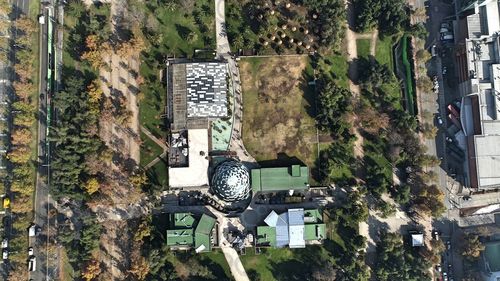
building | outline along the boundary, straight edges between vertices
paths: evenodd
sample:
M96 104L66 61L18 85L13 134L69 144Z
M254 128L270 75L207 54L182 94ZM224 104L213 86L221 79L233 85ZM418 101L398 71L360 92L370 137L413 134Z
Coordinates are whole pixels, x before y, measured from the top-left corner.
M482 254L482 258L484 262L484 281L500 281L500 241L489 242L485 243L485 249Z
M190 213L174 213L169 215L169 226L166 233L166 242L169 247L174 250L192 249L194 248L197 253L204 252L208 252L212 250L212 246L216 244L217 238L215 229L216 219L204 214L197 220L194 215Z
M424 235L421 233L414 232L410 232L411 240L412 247L419 247L424 246Z
M207 129L195 129L173 134L171 144L169 150L169 166L168 170L169 176L169 185L172 187L208 187L209 182L208 175L209 160L208 159L208 133Z
M208 128L208 121L212 118L228 117L227 74L227 63L219 62L192 62L190 63L177 63L169 64L167 71L167 116L170 122L170 129L175 132L180 130L193 129Z
M250 178L248 170L242 163L231 159L223 162L216 166L214 174L211 183L211 190L222 200L229 202L234 202L249 199L250 197Z
M251 183L253 193L260 192L294 191L297 190L307 190L309 187L309 170L307 166L294 165L290 167L267 168L253 169L251 171Z
M461 130L457 139L460 147L465 153L457 149L451 153L459 158L464 155L466 160L464 164L466 173L465 184L476 190L494 189L500 187L500 149L497 145L500 141L500 47L499 34L500 30L499 1L486 0L484 1L462 1L464 9L458 19L459 32L457 39L458 50L456 54L459 78L459 89L463 98L459 106L459 126Z
M256 246L265 247L279 248L287 246L291 248L304 248L306 244L317 244L322 242L326 237L326 227L322 220L322 216L318 209L307 210L301 209L290 209L286 212L279 215L274 211L269 214L264 221L266 225L257 227Z

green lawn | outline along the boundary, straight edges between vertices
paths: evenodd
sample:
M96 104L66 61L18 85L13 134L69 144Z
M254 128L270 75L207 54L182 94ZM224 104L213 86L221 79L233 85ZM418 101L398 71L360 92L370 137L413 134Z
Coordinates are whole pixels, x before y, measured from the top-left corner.
M158 156L163 153L163 149L146 135L145 134L141 132L141 134L140 134L142 142L140 154L140 162L141 166L145 166Z
M158 138L162 138L165 133L163 129L164 125L164 119L161 119L161 115L162 115L164 111L164 107L166 103L166 95L165 90L160 83L153 83L155 84L146 85L142 92L144 94L144 98L139 104L139 118L140 124L146 128L154 135Z
M255 254L253 249L247 249L246 255L239 256L246 271L249 276L250 280L283 281L294 280L310 280L313 268L324 266L324 262L330 259L329 253L323 247L317 246L308 246L303 249L291 249L287 248L277 249L263 249L261 254Z
M234 280L230 271L229 265L228 265L224 255L220 250L214 250L214 251L207 253L200 254L201 264L211 265L211 269L212 273L216 276L218 280Z
M325 73L329 73L339 86L346 88L349 88L348 81L349 81L348 74L348 70L349 66L344 54L333 54L324 57L319 62L318 68L325 72Z
M356 40L357 48L357 53L358 57L367 57L370 55L370 51L371 39L358 39Z
M207 0L193 0L194 4L191 10L187 10L181 5L177 5L173 8L163 2L157 6L152 6L152 16L156 18L158 25L156 28L161 35L159 38L159 47L157 51L163 55L174 55L177 57L192 57L195 49L215 48L215 5L213 1ZM154 5L152 1L148 5Z
M376 49L376 59L382 64L386 64L391 70L394 68L393 63L392 48L394 44L394 41L392 37L385 37L384 39L380 40L380 38L377 42Z
M150 183L159 187L165 188L168 187L168 167L167 160L163 159L150 168L146 171L148 178L149 183Z

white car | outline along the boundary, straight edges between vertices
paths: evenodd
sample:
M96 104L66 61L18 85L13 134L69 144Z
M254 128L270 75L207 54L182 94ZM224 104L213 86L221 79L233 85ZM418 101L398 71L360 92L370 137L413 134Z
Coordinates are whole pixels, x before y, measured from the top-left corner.
M33 247L29 247L28 250L28 256L33 256L34 255L34 251Z
M443 120L442 119L438 114L437 118L437 122L440 126L441 125L443 124Z
M3 260L7 260L8 258L8 252L5 248L2 252L2 256Z
M29 271L36 271L36 257L31 257L29 260L28 267Z
M3 239L1 243L1 248L3 249L8 248L8 241L7 239Z

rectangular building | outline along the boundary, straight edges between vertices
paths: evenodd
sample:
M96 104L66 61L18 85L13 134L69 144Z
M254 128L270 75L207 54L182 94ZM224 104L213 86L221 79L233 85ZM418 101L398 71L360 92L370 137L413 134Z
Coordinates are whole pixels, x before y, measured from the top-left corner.
M251 171L251 183L253 192L271 192L295 190L305 190L309 188L309 170L307 166L294 165L290 167L267 168L253 169Z
M169 247L174 250L181 249L192 249L194 248L197 253L204 252L208 252L212 250L212 246L216 243L215 239L218 238L214 235L216 219L204 214L198 219L192 213L174 213L169 215L169 226L166 233L166 242Z

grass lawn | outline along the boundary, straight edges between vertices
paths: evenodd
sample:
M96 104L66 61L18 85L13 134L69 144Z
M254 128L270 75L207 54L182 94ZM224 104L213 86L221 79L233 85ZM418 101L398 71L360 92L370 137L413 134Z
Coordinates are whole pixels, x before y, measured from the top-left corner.
M319 68L326 72L330 74L337 84L342 87L347 88L349 87L348 82L349 81L348 74L348 70L349 66L344 54L335 54L329 55L324 57L324 60L319 62Z
M221 250L214 250L214 251L207 253L200 254L201 264L208 264L212 265L211 269L213 273L217 278L219 280L234 280L230 271L229 265L228 265L224 255Z
M357 53L358 57L367 57L370 55L370 51L371 39L358 39L356 40L357 48Z
M186 57L192 57L195 49L215 48L215 5L213 1L209 0L195 0L193 10L191 11L184 10L181 4L173 10L163 4L155 8L154 14L159 22L158 29L161 35L161 48L163 48L164 54ZM198 14L199 21L196 20L194 14Z
M260 255L255 254L253 249L248 249L246 255L239 256L246 271L249 276L250 280L282 281L289 280L310 280L313 267L320 267L322 262L330 259L329 253L323 247L317 246L309 246L303 249L291 249L287 248L277 249L263 249Z
M163 153L163 149L146 135L145 134L141 132L140 136L142 141L141 149L140 154L140 162L141 166L145 166L158 156Z
M380 40L380 38L377 42L376 49L376 58L379 63L388 65L388 66L392 71L394 67L393 64L392 48L394 43L395 43L392 37L385 37L384 39Z
M259 58L241 59L240 68L242 80L244 110L243 117L243 140L248 151L253 156L263 165L288 165L302 162L313 168L317 155L317 145L315 121L313 117L315 113L314 89L307 84L312 71L308 57L274 57L272 58Z
M144 99L139 103L139 118L140 124L146 128L154 135L158 138L162 138L164 134L163 127L163 119L160 118L163 113L164 107L166 103L165 89L162 89L162 84L154 85L154 87L147 91L143 91L144 95Z
M168 167L167 160L163 159L147 170L147 174L149 182L152 184L165 188L168 186Z

